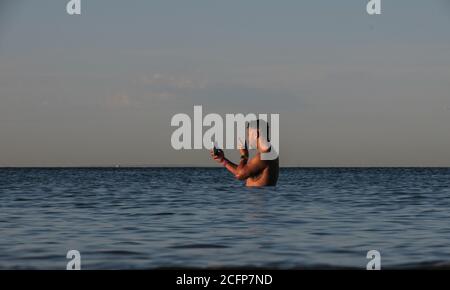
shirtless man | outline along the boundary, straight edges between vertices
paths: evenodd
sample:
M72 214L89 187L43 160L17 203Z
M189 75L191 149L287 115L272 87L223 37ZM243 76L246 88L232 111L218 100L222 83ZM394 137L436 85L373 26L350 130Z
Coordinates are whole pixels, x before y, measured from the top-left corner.
M251 144L256 144L256 153L254 157L249 160L249 154L247 146L241 146L244 148L239 149L241 157L238 165L233 163L226 158L225 158L223 150L219 150L215 156L213 149L211 151L211 155L213 159L220 163L239 180L246 180L246 185L258 187L263 186L273 186L277 183L279 172L279 158L272 160L261 160L261 153L266 153L272 150L270 143L266 143L265 138L260 138L261 129L268 129L267 125L264 121L259 120L256 126L250 126L248 130L248 139Z

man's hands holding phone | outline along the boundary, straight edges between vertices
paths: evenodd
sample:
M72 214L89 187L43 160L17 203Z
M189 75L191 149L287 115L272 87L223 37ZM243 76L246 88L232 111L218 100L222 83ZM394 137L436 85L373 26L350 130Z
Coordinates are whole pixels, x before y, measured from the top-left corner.
M223 163L225 159L224 153L223 150L216 148L215 144L213 142L212 146L213 148L210 152L212 158L219 163ZM239 140L239 150L241 159L241 163L245 164L247 161L249 157L249 153L246 142L244 144L240 138Z
M224 154L223 150L219 149L216 148L214 144L213 143L213 148L210 152L213 159L217 161L218 163L222 163L223 162L225 157Z

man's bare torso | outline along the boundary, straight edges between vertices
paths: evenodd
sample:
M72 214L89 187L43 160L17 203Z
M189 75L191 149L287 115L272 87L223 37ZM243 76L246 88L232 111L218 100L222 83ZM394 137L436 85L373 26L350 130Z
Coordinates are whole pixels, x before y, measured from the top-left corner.
M257 175L252 177L249 177L246 181L246 186L275 186L277 182L279 173L279 159L277 158L278 159L267 161L265 161L267 163L266 167ZM259 162L265 162L261 161Z

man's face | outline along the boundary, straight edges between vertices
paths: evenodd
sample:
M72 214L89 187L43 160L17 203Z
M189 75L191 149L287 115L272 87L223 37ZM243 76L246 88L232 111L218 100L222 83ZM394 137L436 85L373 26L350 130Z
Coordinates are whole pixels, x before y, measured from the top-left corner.
M258 140L257 130L253 128L249 128L248 133L249 149L256 149L257 147L257 138Z

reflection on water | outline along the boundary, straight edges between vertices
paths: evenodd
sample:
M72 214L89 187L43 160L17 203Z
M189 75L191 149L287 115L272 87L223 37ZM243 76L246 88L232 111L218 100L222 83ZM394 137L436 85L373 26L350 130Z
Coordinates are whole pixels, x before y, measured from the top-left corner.
M117 169L0 169L0 268L12 268L65 269L67 250L74 249L81 251L82 269L97 269L174 267L226 267L245 266L285 268L302 267L349 266L365 269L367 251L374 249L381 252L383 266L409 266L450 262L450 190L450 169L338 169L282 169L278 186L274 188L247 188L235 181L222 169L190 168L150 168L134 169L121 168Z

